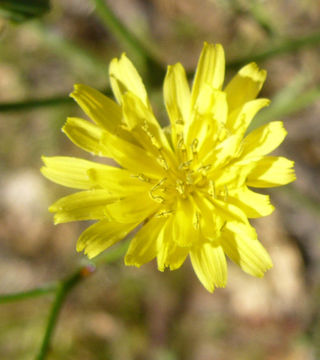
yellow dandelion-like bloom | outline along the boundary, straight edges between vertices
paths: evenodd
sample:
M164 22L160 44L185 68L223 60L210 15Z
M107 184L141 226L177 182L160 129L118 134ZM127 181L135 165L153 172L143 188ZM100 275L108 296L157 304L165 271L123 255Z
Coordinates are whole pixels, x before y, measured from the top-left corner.
M283 157L266 156L280 144L287 134L281 121L270 122L246 135L249 124L258 111L269 104L269 99L256 98L266 78L266 72L253 63L244 66L227 85L223 87L225 68L224 52L222 46L205 43L198 64L193 84L190 89L183 66L179 63L169 67L164 81L164 101L170 120L170 126L161 128L153 113L143 82L130 60L123 54L120 59L112 59L109 70L111 86L117 103L89 86L77 84L71 95L94 123L78 118L68 118L62 130L76 145L93 154L114 159L121 167L112 166L72 157L44 157L43 175L56 183L83 191L61 198L48 209L55 214L55 224L81 220L99 220L84 231L78 240L77 249L92 258L122 239L140 225L142 225L131 241L125 259L125 264L139 266L157 257L158 270L162 271L167 267L172 270L180 268L189 254L194 271L205 288L211 292L217 287L225 287L227 279L226 255L246 272L254 276L262 277L265 271L272 267L272 262L267 252L258 240L256 232L247 219L269 215L274 209L269 200L269 196L258 193L250 189L283 185L295 180L293 162Z

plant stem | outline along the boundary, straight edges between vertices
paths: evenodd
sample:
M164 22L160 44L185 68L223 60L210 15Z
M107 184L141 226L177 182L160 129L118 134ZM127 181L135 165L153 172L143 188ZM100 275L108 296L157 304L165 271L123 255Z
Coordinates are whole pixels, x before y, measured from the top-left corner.
M290 184L278 190L282 193L286 194L290 199L291 200L295 201L299 206L303 207L309 211L311 213L316 214L314 215L320 216L320 203L314 198L309 195L303 193L292 185L293 184Z
M70 63L73 69L87 69L96 73L105 73L108 65L108 61L103 59L88 49L86 49L74 41L63 36L51 26L46 26L39 21L34 21L27 25L30 30L38 37L49 50L54 52L60 56L64 56L66 60Z
M246 63L253 61L262 61L281 53L292 52L299 49L304 46L316 44L316 43L320 42L320 31L301 38L293 40L289 40L281 45L278 46L259 54L248 56L244 58L227 63L227 68L237 68ZM73 102L67 95L63 95L44 99L37 99L14 102L0 103L0 112L5 112L29 110L34 108L70 104ZM310 104L317 95L320 89L315 88L315 89L307 93L296 103L295 103L293 108L297 111L305 105L303 104ZM161 71L156 73L157 77L164 73L162 68ZM160 84L157 79L154 83ZM191 73L187 76L192 77ZM94 0L99 1L101 0Z
M0 112L12 112L17 111L30 110L35 108L51 106L70 104L73 104L74 102L70 97L66 95L61 95L63 96L48 97L50 98L41 99L27 100L23 101L13 102L0 103Z
M289 115L297 112L307 107L315 102L320 96L320 85L318 85L313 88L309 90L304 92L301 89L300 93L284 102L279 103L279 104L275 101L274 105L272 105L268 108L264 110L259 114L257 116L251 124L248 130L248 132L273 120L277 120Z
M110 7L104 0L93 0L95 4L97 13L103 23L119 42L123 43L128 50L139 61L143 63L146 67L148 74L152 75L149 80L152 80L157 82L162 81L165 71L160 63L146 46L126 27L114 13Z
M43 338L41 347L39 352L35 360L41 360L45 359L50 347L51 340L54 330L56 324L63 304L65 299L68 294L78 282L89 275L93 272L95 268L91 266L85 266L80 269L73 274L69 277L62 281L60 283L57 288L56 295L55 299L52 305L49 315L45 333Z
M237 69L241 66L250 62L260 62L280 54L290 53L300 49L301 48L307 46L311 46L320 43L320 31L295 39L288 39L284 41L280 44L273 47L263 52L256 54L246 56L237 60L232 61L227 64L227 67L233 69Z
M27 299L44 295L51 293L53 293L57 290L57 286L58 286L55 282L54 284L50 284L28 291L21 292L8 294L9 295L0 295L0 304L13 302Z

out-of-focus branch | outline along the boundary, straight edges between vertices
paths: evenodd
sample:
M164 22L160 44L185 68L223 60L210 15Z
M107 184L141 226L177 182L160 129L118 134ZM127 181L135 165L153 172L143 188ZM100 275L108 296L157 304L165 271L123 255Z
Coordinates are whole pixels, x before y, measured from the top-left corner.
M157 85L162 83L165 70L160 62L156 58L150 49L145 46L121 21L114 13L108 4L103 0L92 0L95 4L97 14L106 27L114 36L136 59L138 61L146 66L146 72L150 83Z
M63 304L66 298L69 293L81 280L85 278L92 273L96 269L92 266L85 266L80 269L73 274L69 277L62 281L60 283L57 288L56 296L51 308L48 319L45 333L42 342L40 350L35 360L44 360L48 352L50 345L51 340L54 330L56 324Z
M48 284L38 288L27 291L8 294L6 295L0 295L0 304L14 302L21 300L25 300L25 299L37 297L45 295L50 293L54 293L57 289L58 283L53 283L55 284Z
M249 55L239 59L233 60L235 61L228 62L227 67L231 69L237 69L241 66L251 62L261 62L275 56L283 54L290 53L294 52L304 47L313 46L320 43L320 30L311 34L295 39L289 39L283 40L280 44L272 46L265 51L255 54Z

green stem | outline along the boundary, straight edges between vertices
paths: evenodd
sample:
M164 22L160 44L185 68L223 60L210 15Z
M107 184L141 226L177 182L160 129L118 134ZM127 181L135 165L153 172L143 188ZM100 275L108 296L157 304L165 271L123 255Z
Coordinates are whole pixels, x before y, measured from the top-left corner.
M228 68L238 68L242 65L252 61L261 61L281 53L292 52L304 46L315 44L320 42L320 32L318 32L308 36L298 39L288 41L285 43L263 53L252 55L226 64ZM53 97L45 99L38 99L14 102L0 103L0 112L21 111L41 107L69 104L73 102L66 94L61 96ZM318 93L320 89L316 88L301 97L294 105L292 109L299 110L307 104L311 103ZM161 71L156 73L157 76L164 75L163 68ZM158 80L154 81L159 85ZM192 77L191 73L187 76ZM97 1L101 0L94 0Z
M64 280L60 283L57 289L56 296L49 314L48 320L45 333L42 342L40 350L35 360L41 360L45 359L50 347L51 339L63 304L68 294L77 284L81 280L87 276L94 271L94 267L90 266L85 266Z
M295 188L293 185L290 184L278 190L280 191L286 195L292 200L299 204L299 206L301 206L318 216L320 215L320 203L312 197L309 195L301 193L301 191Z
M23 101L13 102L0 103L0 112L11 112L29 110L36 108L43 107L60 105L71 104L75 102L67 95L61 95L63 96L48 97L50 98L41 99L27 100Z
M0 295L0 304L5 303L13 302L27 299L44 295L51 293L53 293L57 290L57 286L59 286L55 283L53 284L45 285L42 287L23 292L13 293L6 295Z
M110 264L115 262L125 254L128 248L130 242L129 238L128 240L121 241L117 246L103 253L92 261L95 266L97 266L105 264Z
M288 39L284 41L280 44L273 47L263 52L256 54L247 56L240 59L229 62L227 65L228 68L237 69L241 66L250 62L260 62L277 55L282 54L294 52L299 49L306 46L310 46L315 44L320 43L320 31L302 37L297 39Z
M114 13L104 0L93 0L95 4L97 13L103 23L115 37L118 41L124 44L124 45L132 55L136 57L137 60L145 64L148 73L154 77L149 76L152 81L156 76L156 81L162 80L163 75L165 71L160 63L146 46L131 32L127 28Z
M76 104L73 99L72 99L67 95L63 95L59 96L56 96L43 99L36 99L14 102L0 103L0 112L12 112L28 110L44 107L60 105L65 105ZM104 89L99 91L108 96L111 96L111 91L109 90L105 91Z
M101 58L91 51L87 49L85 49L80 45L74 41L63 36L59 35L59 33L52 28L48 26L43 25L40 21L34 21L28 25L28 29L32 30L36 36L38 36L46 47L50 50L60 55L58 56L64 55L67 60L71 63L73 67L77 64L76 69L83 67L87 68L96 73L105 73L107 69L108 62Z
M270 36L274 36L275 32L270 20L266 13L265 9L259 2L250 0L250 4L248 7L244 7L239 1L240 0L231 0L230 3L236 16L240 15L245 15L249 14L254 21Z
M276 102L268 108L263 111L259 114L257 116L251 124L248 130L248 133L256 128L265 124L272 120L276 120L297 112L307 107L315 102L320 96L320 85L319 85L303 93L302 89L300 93L286 101L282 102L278 104Z

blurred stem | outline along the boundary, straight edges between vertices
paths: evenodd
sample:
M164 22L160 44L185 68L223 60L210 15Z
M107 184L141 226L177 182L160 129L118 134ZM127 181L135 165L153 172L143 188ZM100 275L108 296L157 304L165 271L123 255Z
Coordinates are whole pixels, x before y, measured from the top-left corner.
M272 25L270 18L271 17L266 14L265 8L262 8L261 4L255 0L251 0L249 6L250 7L243 7L239 0L231 0L230 2L234 12L238 15L245 15L249 14L251 17L270 37L275 35L274 27Z
M40 296L45 295L50 293L54 293L57 289L58 284L54 283L55 284L49 284L42 287L41 287L27 291L5 295L0 295L0 304L5 303L13 302L23 300Z
M260 53L251 55L232 61L227 64L227 67L233 69L237 69L241 66L253 61L257 62L261 62L267 59L281 54L290 53L300 49L301 48L307 46L311 46L320 43L320 31L295 39L288 39L281 42L283 43L276 45L265 51Z
M37 355L36 360L44 360L50 348L51 339L63 304L67 296L70 292L82 279L86 278L94 272L97 266L106 264L110 264L120 259L125 253L129 244L129 238L127 241L123 241L113 248L101 256L92 261L92 264L84 266L68 277L56 283L43 286L43 287L24 292L5 295L0 296L0 303L7 303L35 297L51 293L55 293L55 298L50 311L45 332L38 355Z
M280 189L281 192L285 194L301 206L318 216L320 215L320 204L317 200L306 194L300 193L302 192L293 186L293 185L289 184Z
M92 0L95 4L97 13L103 23L119 42L124 44L124 45L132 54L137 60L146 65L147 70L148 74L152 74L154 79L156 76L157 82L160 77L158 73L159 71L161 74L161 79L164 72L164 70L162 66L147 47L126 27L114 13L111 8L106 2L105 0ZM150 76L150 81L152 78Z
M62 95L62 96L51 97L43 99L39 99L29 100L14 102L0 103L0 112L7 112L18 111L29 110L42 107L61 105L74 103L74 102L70 97L66 95Z
M45 333L43 338L41 347L39 352L35 360L41 360L45 359L50 347L51 340L54 330L56 324L63 304L68 294L74 287L78 283L84 278L85 278L93 272L95 268L91 266L85 266L64 280L61 281L57 288L55 300L54 300L48 319Z
M105 264L110 264L115 262L125 254L128 248L130 240L129 239L127 240L121 241L117 246L103 253L92 261L95 266L97 266Z
M306 46L310 46L320 42L320 32L317 32L298 39L288 40L281 45L276 46L262 53L245 57L241 59L230 62L227 65L228 68L238 68L242 65L254 61L262 61L279 54L292 52ZM37 99L5 103L0 104L0 112L17 111L29 110L35 108L50 106L53 106L72 103L72 100L66 95L64 96L60 96L43 99ZM320 89L317 87L312 90L296 98L294 102L291 104L290 113L299 110L308 105L318 96ZM160 85L159 79L164 75L164 71L161 67L161 70L155 73L156 77L153 85ZM152 72L149 73L152 79ZM93 0L101 2L103 0ZM189 78L192 74L188 74Z
M265 124L272 120L276 120L297 112L307 107L315 102L320 96L320 84L310 90L303 92L302 88L297 95L291 97L285 101L275 101L274 106L272 105L264 110L259 114L257 116L251 124L247 132L249 132L256 128Z
M73 64L73 68L76 62L81 63L82 66L88 67L98 73L99 72L103 73L106 72L107 66L107 61L102 59L91 51L84 48L72 40L60 35L59 32L54 29L44 25L40 21L35 21L27 25L31 30L44 41L45 45L51 50L55 51L61 55L65 55L68 60Z

